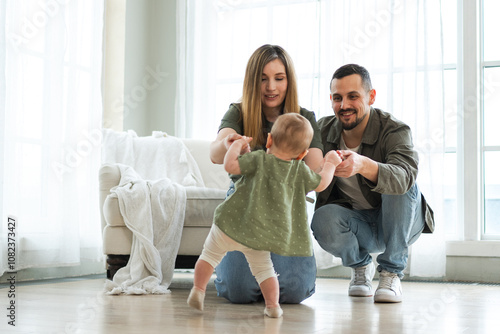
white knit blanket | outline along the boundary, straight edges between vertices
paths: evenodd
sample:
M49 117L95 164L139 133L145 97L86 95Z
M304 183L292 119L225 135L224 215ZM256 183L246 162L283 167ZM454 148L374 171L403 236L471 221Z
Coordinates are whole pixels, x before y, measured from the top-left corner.
M119 132L109 129L103 129L102 134L102 163L107 164L120 163L132 167L143 178L147 180L155 180L168 178L174 182L186 186L190 186L205 187L198 165L184 144L181 139L167 134L163 132L154 131L151 136L139 136L131 129L126 132Z
M102 163L118 164L121 172L120 184L112 190L110 195L118 198L120 210L126 225L134 233L129 263L114 275L113 281L107 281L105 288L110 294L130 294L167 293L173 274L176 256L179 248L185 213L186 197L185 187L193 186L204 187L203 180L197 164L187 148L180 139L157 131L146 137L139 137L134 131L118 132L104 128L102 144Z
M175 260L179 248L184 219L186 200L185 187L173 182L167 178L151 181L144 180L137 174L133 168L121 164L117 164L121 172L120 184L111 190L112 194L117 196L120 210L126 225L133 233L132 247L129 261L127 265L116 272L112 281L107 281L105 288L109 294L164 294L169 292L168 288L172 280Z

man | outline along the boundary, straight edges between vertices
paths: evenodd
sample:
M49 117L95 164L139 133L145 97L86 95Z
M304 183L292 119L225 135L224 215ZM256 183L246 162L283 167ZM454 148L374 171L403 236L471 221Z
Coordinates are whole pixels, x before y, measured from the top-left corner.
M368 297L373 295L371 282L376 271L370 253L380 253L377 258L380 281L374 296L374 302L402 302L401 278L407 264L408 248L423 233L432 233L434 226L433 213L420 192L416 183L418 168L418 156L413 147L410 128L390 114L372 107L377 93L372 87L368 70L358 65L350 64L340 67L334 74L330 85L332 106L335 115L322 118L318 121L325 151L339 150L344 161L337 167L334 179L327 189L318 194L315 211L311 225L315 238L324 250L342 259L343 265L352 268L352 275L348 295Z

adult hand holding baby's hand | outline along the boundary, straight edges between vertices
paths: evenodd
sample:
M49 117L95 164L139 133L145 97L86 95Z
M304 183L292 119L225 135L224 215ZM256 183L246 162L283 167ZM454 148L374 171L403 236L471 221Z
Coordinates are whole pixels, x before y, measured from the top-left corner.
M250 146L250 142L252 141L252 137L242 136L238 141L241 146L240 155L242 155L251 151Z
M348 150L342 150L338 152L340 153L343 161L341 165L336 169L335 176L342 177L346 178L354 175L359 173L363 175L362 172L364 164L367 158L355 152Z
M325 162L327 162L331 163L335 166L337 166L342 162L342 158L341 157L337 151L331 150L333 151L329 151L325 156Z
M228 135L224 138L224 145L226 148L227 151L231 145L236 141L244 137L239 134L235 133L232 133Z

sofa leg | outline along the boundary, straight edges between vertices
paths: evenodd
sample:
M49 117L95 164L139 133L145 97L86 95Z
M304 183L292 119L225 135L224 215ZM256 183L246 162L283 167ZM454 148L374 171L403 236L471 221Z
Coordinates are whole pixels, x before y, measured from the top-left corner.
M178 269L192 269L194 268L199 256L187 255L179 255L176 257L175 264L175 268Z
M107 255L107 271L106 269L107 275L107 279L112 280L116 272L121 268L127 265L128 261L129 261L130 255Z
M107 255L106 273L107 279L112 280L116 272L121 268L127 265L128 261L129 261L130 255ZM198 256L180 255L176 257L175 266L176 269L193 269L198 258Z

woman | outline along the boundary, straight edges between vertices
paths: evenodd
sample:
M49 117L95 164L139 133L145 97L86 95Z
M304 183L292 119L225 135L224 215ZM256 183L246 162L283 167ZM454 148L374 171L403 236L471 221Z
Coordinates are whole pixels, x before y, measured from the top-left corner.
M309 167L316 171L320 166L323 156L319 129L316 122L314 113L300 107L298 103L297 86L294 67L291 59L285 50L275 45L263 45L254 52L248 62L245 75L241 103L232 104L222 119L218 134L215 141L211 143L210 154L212 162L219 164L223 164L224 156L231 143L243 136L252 137L252 141L241 153L265 148L267 136L276 118L283 113L299 113L308 119L314 130L314 136L310 146L309 151L304 160ZM261 300L262 296L259 287L251 273L246 260L241 252L229 252L216 269L217 277L215 283L219 295L234 303L248 303ZM275 269L279 275L280 293L280 303L299 303L313 294L315 287L316 266L314 257L290 257L271 254ZM234 191L233 183L228 191L228 195Z

